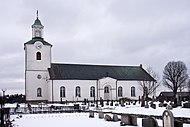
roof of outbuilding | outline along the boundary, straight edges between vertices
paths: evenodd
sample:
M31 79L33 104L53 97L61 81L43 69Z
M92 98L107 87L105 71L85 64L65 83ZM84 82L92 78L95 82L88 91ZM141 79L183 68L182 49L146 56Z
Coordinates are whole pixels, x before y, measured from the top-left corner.
M159 96L169 97L173 97L174 95L175 94L171 91L172 92L166 92L168 91L164 92L160 92ZM176 93L180 96L186 96L190 95L190 92L178 92Z
M110 77L119 80L133 80L144 81L142 80L151 81L155 81L155 79L148 74L142 67L138 66L120 66L102 65L94 65L76 64L60 64L52 63L51 66L52 67L48 69L50 75L50 79L53 80L97 80L106 77Z
M33 44L37 41L39 41L43 43L43 45L48 45L52 46L50 43L46 42L43 38L39 37L33 37L35 38L31 38L33 39L23 44L25 45L26 44Z

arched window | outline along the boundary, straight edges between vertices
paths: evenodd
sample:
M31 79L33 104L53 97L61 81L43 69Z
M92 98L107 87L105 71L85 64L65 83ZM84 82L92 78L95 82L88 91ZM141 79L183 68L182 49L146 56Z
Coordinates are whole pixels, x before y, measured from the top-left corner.
M36 54L36 60L41 60L41 54L42 53L38 52Z
M37 88L37 97L42 97L42 89L41 88Z
M75 96L77 97L81 97L81 91L79 86L77 86L75 90Z
M131 87L131 96L134 97L135 97L135 87L133 87L135 86Z
M95 97L95 87L93 86L91 87L90 88L90 97Z
M104 89L104 93L109 93L109 87L107 85Z
M119 87L118 88L118 97L122 97L122 91L123 91L121 86Z
M62 86L60 88L60 97L65 97L65 88L66 87Z

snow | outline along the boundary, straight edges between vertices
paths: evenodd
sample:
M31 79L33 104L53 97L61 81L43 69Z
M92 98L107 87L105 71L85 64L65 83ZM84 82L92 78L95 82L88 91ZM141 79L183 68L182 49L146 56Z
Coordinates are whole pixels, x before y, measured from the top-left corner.
M103 119L99 119L97 113L95 113L95 118L89 118L89 113L57 113L55 114L26 114L21 116L23 117L18 117L18 115L11 115L11 120L15 119L14 120L13 125L14 123L14 127L39 127L43 126L48 127L65 125L71 127L76 127L76 126L80 127L84 127L88 126L93 127L118 127L120 126L120 122L108 122ZM102 109L103 112L107 112L124 113L135 114L154 115L161 116L164 111L166 110L165 107L159 107L155 108L157 109L140 107L140 105L128 105L124 107L117 106L119 107L111 106L113 107L108 106L103 108ZM187 109L180 107L171 110L175 118L176 117L186 117L190 118L190 109ZM142 118L138 118L137 121L138 127L142 127ZM158 121L158 125L162 127L162 120L156 120ZM190 127L190 124L183 124L184 127ZM95 107L90 107L90 110L95 110ZM60 106L62 106L58 104L54 105ZM127 126L130 127L134 127L132 126Z

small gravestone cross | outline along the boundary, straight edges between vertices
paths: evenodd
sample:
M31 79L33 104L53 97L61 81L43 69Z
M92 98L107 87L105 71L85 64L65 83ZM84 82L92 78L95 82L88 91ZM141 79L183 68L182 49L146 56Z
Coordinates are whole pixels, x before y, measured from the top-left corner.
M173 113L169 110L165 110L163 113L162 117L163 121L163 127L174 127L174 118Z

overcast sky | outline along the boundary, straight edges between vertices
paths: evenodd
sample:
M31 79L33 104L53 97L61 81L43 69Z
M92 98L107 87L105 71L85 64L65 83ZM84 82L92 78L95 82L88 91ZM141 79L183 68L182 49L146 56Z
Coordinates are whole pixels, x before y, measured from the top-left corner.
M150 66L162 75L164 66L170 61L183 61L190 70L190 0L105 0L1 0L0 9L0 45L0 89L17 89L24 90L24 53L23 44L32 38L31 30L31 26L36 18L36 10L39 10L39 18L44 26L44 39L53 45L52 52L52 62L71 63L103 64L124 65L133 65L138 66L142 64L144 68Z

